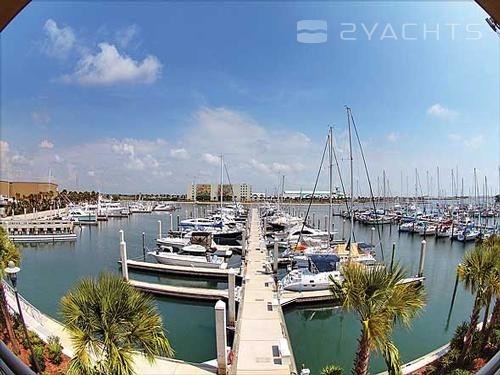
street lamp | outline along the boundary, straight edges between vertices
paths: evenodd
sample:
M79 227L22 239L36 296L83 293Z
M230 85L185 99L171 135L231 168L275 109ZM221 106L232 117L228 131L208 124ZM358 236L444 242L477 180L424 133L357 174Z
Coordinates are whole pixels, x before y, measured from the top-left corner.
M5 268L4 271L7 275L13 287L18 309L19 314L21 321L23 329L27 342L33 364L37 373L41 373L37 360L35 357L32 347L30 337L27 330L21 306L17 289L17 275L20 270L20 268L16 266L13 261L8 261L8 267Z

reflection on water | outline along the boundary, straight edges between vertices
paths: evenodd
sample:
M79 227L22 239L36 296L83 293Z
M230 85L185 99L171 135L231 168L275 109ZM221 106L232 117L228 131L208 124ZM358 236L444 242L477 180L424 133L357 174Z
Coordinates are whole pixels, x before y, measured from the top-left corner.
M111 219L94 227L83 227L76 242L22 246L22 269L19 276L19 289L36 307L57 318L59 298L82 277L96 274L105 270L119 273L119 230L124 229L129 258L142 259L142 231L146 236L146 247L155 248L157 221L161 219L166 230L171 220L167 213L135 214L127 219ZM473 245L428 237L425 271L428 302L425 311L414 322L410 331L399 327L395 330L394 338L400 350L404 361L409 361L432 350L448 341L455 326L467 317L471 308L471 297L459 285L448 329L446 325L455 279L455 268L465 251ZM311 374L318 374L321 368L330 363L335 363L350 369L353 360L360 328L356 316L320 306L304 308L293 308L285 310L285 317L298 367L303 363L312 370ZM215 358L214 311L212 302L196 302L160 297L156 300L177 357L192 361L205 361ZM421 236L404 233L399 234L396 227L379 227L387 261L392 243L396 243L395 259L407 267L411 274L417 273ZM152 275L136 271L129 273L133 279L196 287L227 288L225 281L195 279L166 275ZM356 226L356 238L360 241L370 242L371 231L369 226ZM313 211L322 222L328 210L326 206L314 206ZM372 373L384 369L383 361L376 356L372 362ZM342 227L342 218L334 217L335 228L340 232ZM174 213L174 224L178 213L184 218L186 209ZM345 222L345 234L349 233L349 222ZM380 247L377 247L378 256L381 260ZM376 232L374 242L378 243ZM306 207L299 208L304 212Z
M402 359L406 362L418 357L446 343L449 339L458 323L468 318L472 305L472 297L459 285L447 328L448 315L455 282L456 268L466 250L472 247L473 243L452 242L448 239L428 236L424 273L427 296L427 305L421 315L414 320L410 330L397 326L394 332L394 339L401 353ZM358 336L360 332L360 325L355 315L334 310L330 313L315 313L308 308L296 308L284 310L288 331L290 335L295 358L299 367L303 363L311 369L311 373L318 374L323 366L333 363L343 366L346 370L351 368L356 350ZM380 241L375 230L374 243L381 242L384 249L385 261L389 264L392 243L396 243L395 259L408 269L410 274L417 274L420 252L420 244L423 237L406 233L398 233L397 226L380 226ZM370 242L371 227L355 224L355 234L358 241ZM385 370L383 359L375 355L371 362L371 371L375 373ZM337 229L345 225L345 234L349 234L349 222L343 223L341 218L335 217L334 222ZM327 207L315 207L316 217L322 218L327 212ZM382 259L379 245L376 250L378 259Z

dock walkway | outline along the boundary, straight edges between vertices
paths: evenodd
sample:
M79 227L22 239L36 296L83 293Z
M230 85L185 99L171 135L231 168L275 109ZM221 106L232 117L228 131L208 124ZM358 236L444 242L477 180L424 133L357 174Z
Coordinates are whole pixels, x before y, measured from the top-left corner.
M287 374L296 373L294 360L281 307L276 297L274 279L269 275L264 273L264 265L266 261L266 248L262 238L259 214L257 208L252 208L248 249L245 260L246 264L243 292L239 310L234 346L235 362L231 368L231 374L244 375Z

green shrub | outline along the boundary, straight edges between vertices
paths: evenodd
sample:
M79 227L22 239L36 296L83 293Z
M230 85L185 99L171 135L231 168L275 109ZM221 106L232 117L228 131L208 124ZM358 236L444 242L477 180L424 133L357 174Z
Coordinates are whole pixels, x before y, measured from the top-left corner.
M334 365L328 365L322 369L320 374L323 375L342 375L344 374L344 370L340 366Z
M450 342L450 346L452 349L456 349L461 350L463 347L464 343L464 339L468 329L468 323L465 321L458 325Z
M36 345L32 347L32 352L33 350L32 356L30 356L30 365L32 369L36 371L36 369L34 361L38 364L39 370L43 372L45 369L45 362L44 349L45 349L43 345Z
M469 375L470 373L469 371L462 369L454 369L451 373L450 371L450 375Z
M52 364L59 365L62 361L62 344L61 346L59 337L55 336L51 336L48 338L47 349L48 358Z

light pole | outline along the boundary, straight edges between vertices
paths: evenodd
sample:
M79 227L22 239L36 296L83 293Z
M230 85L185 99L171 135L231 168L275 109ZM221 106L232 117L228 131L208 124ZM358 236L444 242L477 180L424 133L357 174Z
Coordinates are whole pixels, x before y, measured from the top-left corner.
M7 275L13 287L18 309L19 314L26 339L30 353L33 364L35 368L35 370L39 375L41 372L37 360L35 357L32 347L30 337L27 330L21 306L17 289L17 275L20 270L20 268L16 266L13 261L8 261L8 267L5 268L4 271Z

